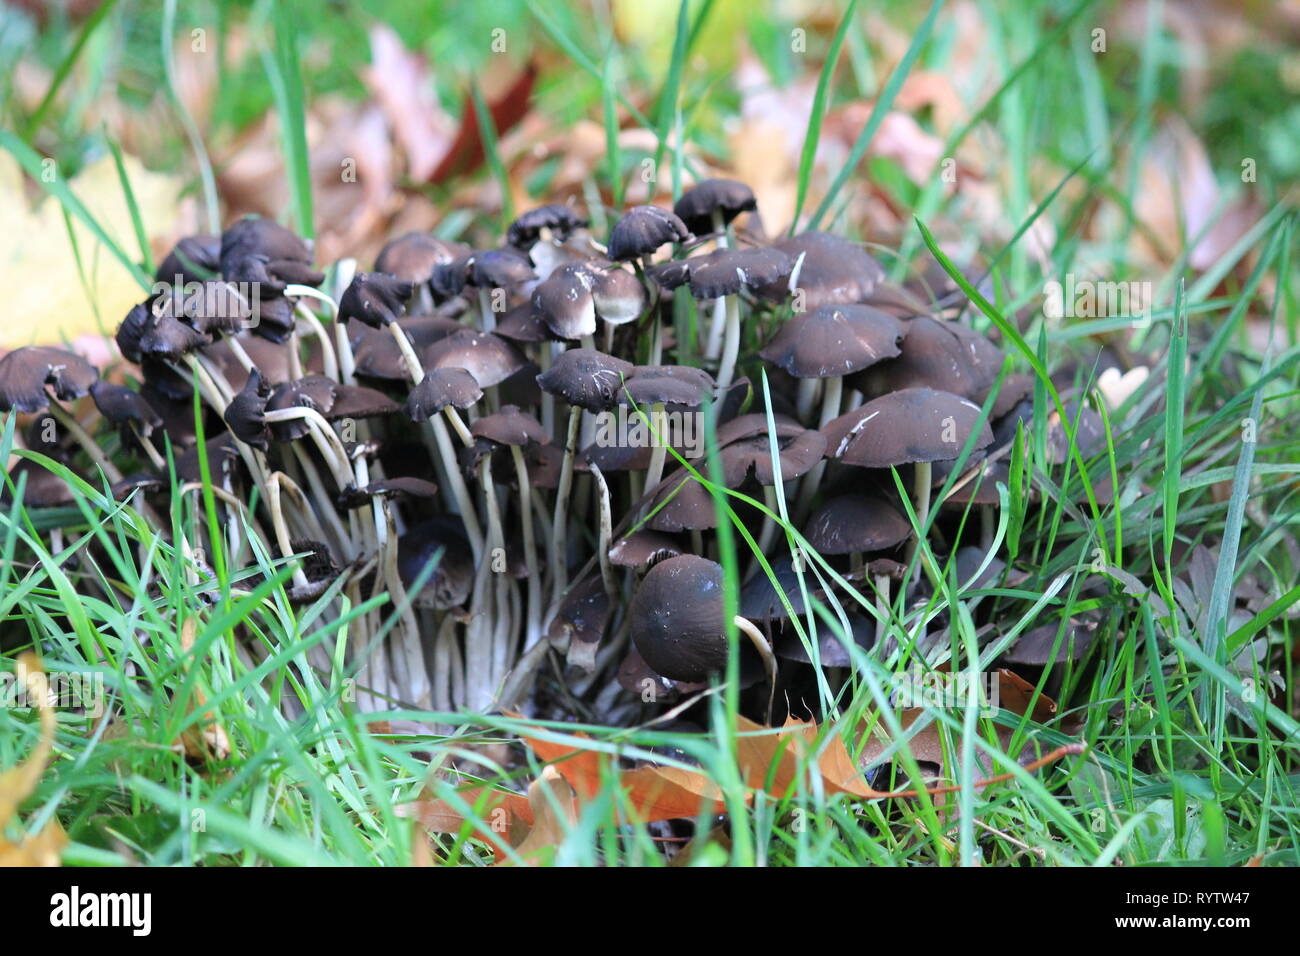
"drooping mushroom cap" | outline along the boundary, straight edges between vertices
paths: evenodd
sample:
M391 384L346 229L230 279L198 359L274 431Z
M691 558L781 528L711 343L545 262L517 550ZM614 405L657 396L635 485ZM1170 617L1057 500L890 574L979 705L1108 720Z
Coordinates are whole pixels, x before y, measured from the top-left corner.
M431 481L411 476L399 476L376 480L360 488L350 486L339 493L337 500L341 507L352 509L362 507L375 498L406 498L433 499L437 493L437 485Z
M675 680L702 681L725 670L728 652L724 623L724 608L721 565L695 555L680 555L662 561L650 569L634 597L629 611L632 641L643 658L656 672Z
M0 358L0 411L35 412L48 407L49 401L45 386L53 387L56 395L61 401L70 401L85 395L99 378L98 372L93 365L77 354L57 348L44 346L29 346L16 349Z
M500 249L482 250L474 252L470 266L469 282L479 289L494 288L510 288L536 278L531 262L525 254L509 247Z
M847 375L900 354L899 344L905 333L905 326L889 314L867 306L855 305L821 306L808 312L797 313L784 323L770 342L759 352L762 358L779 366L791 375L800 378L822 378Z
M375 261L374 271L394 276L399 279L417 284L429 281L437 265L450 262L469 251L463 244L445 241L423 232L411 232L389 241L381 250Z
M99 380L91 385L90 392L97 408L112 423L120 426L135 425L146 438L155 429L162 425L161 417L138 392L125 386L109 383L103 380Z
M22 500L26 508L35 509L59 507L72 504L75 500L71 487L66 480L47 468L44 464L28 459L19 459L7 473L15 488L22 486ZM9 488L8 482L0 481L0 506L8 507L13 501ZM66 462L60 462L75 472Z
M690 284L692 295L698 299L715 299L722 296L738 294L744 288L766 288L782 284L789 278L794 262L784 251L772 246L720 250L690 259Z
M859 467L884 468L911 463L956 459L978 424L973 450L987 447L993 440L987 423L980 421L980 407L956 395L927 388L912 388L897 391L873 400L827 424L822 430L827 439L827 455Z
M658 286L661 291L669 292L682 286L689 282L692 263L696 260L689 259L674 259L653 265L646 271L647 277Z
M525 212L510 225L507 231L507 244L514 248L525 252L539 240L542 230L548 230L555 239L564 240L575 231L588 225L588 221L582 218L569 206L561 204L548 204Z
M849 494L829 498L810 516L804 530L804 535L812 549L818 553L834 555L888 550L904 542L912 533L911 525L902 514L884 499L872 495Z
M781 597L782 593L790 604L794 614L801 615L807 611L799 581L799 575L789 557L782 557L770 562L772 577L763 572L755 574L742 588L738 603L739 613L746 618L757 621L764 621L786 619L789 614ZM810 579L805 583L813 594L812 584L816 579Z
M652 530L670 533L694 530L707 530L717 527L717 511L711 491L684 469L680 469L666 477L656 489L647 512L652 515L645 525Z
M235 395L227 406L223 417L232 433L245 443L263 450L267 449L270 432L264 417L272 391L272 385L264 379L258 369L253 368L242 390Z
M532 312L542 319L553 335L560 339L575 340L594 334L596 327L595 302L591 291L596 277L584 263L570 263L556 269L534 289L532 297Z
M437 263L429 280L430 287L436 299L443 302L461 294L470 278L474 255L474 251L468 251L447 262Z
M505 381L525 366L528 362L515 346L494 334L464 328L436 341L424 351L421 357L426 370L446 368L462 368L469 372L483 389Z
M336 421L348 418L366 418L386 415L396 411L399 406L383 393L371 388L341 384L323 375L307 375L300 379L275 385L266 406L267 410L282 410L297 407L307 407L319 412L326 420ZM306 436L310 429L305 420L298 418L272 424L272 431L278 441L296 441Z
M398 538L398 567L403 583L412 589L420 576L431 563L435 567L422 589L411 596L415 606L443 610L463 605L469 598L473 582L474 568L472 554L460 520L450 515L437 517L411 526Z
M347 326L354 355L356 375L367 379L406 381L410 376L402 351L389 330L374 329L359 322L352 322ZM451 334L466 329L460 322L434 315L403 316L396 324L403 329L417 354L422 353L427 347Z
M592 349L568 349L555 359L550 369L537 376L537 383L543 391L561 397L571 405L579 406L593 413L613 407L618 402L625 380L632 375L634 367L631 363Z
M552 643L560 643L567 638L569 643L567 661L589 672L594 664L594 651L602 638L608 624L611 611L609 598L599 575L594 575L574 585L565 596L549 626L547 636Z
M751 414L736 418L719 427L717 436L726 482L729 487L738 487L751 472L762 486L775 485L775 472L772 459L770 438L765 414ZM822 459L826 449L826 439L820 432L805 428L794 420L779 416L773 421L782 481L790 481L807 473Z
M819 664L823 667L849 667L854 665L853 655L842 639L826 625L818 627ZM812 664L808 651L795 628L783 628L773 640L773 650L777 657ZM847 615L850 627L850 636L854 644L863 651L869 650L875 642L876 628L875 622L864 614L855 614L850 611Z
M1002 352L984 337L954 322L936 320L927 316L919 316L905 321L905 336L898 357L875 365L854 379L854 386L860 388L867 397L875 397L904 388L922 387L937 388L972 399L987 391L996 378L1003 361Z
M634 367L618 397L619 403L628 404L634 402L636 406L647 410L651 406L661 403L683 409L697 408L709 401L712 395L714 384L713 377L703 370L692 366L672 365Z
M413 291L412 283L394 276L378 272L366 273L357 273L339 300L338 321L345 322L354 319L369 326L378 328L397 321Z
M120 324L115 334L115 341L124 357L133 362L141 361L141 339L154 321L148 303L141 303L133 306Z
M470 429L472 435L500 445L511 446L521 446L544 443L550 438L536 418L513 405L505 405L499 412L478 418L472 425Z
M607 322L616 325L626 324L639 318L649 304L649 297L645 288L633 272L624 267L593 264L591 268L593 279L591 292L597 314Z
M197 235L182 238L160 263L155 274L155 281L175 285L183 285L192 281L202 281L216 274L220 268L221 237L208 235Z
M683 242L691 237L691 232L677 215L654 205L642 205L631 208L613 227L608 246L608 256L615 261L628 261L652 254L665 244Z
M884 277L883 268L860 246L847 240L821 232L811 231L777 240L774 245L796 262L803 256L798 268L796 288L802 291L804 308L809 310L825 305L864 302ZM782 301L788 294L786 281L761 289L763 296Z
M212 343L213 338L181 320L168 314L152 316L139 341L139 348L142 355L160 359L178 359L189 353L200 349Z
M311 268L313 257L311 244L269 218L247 217L234 222L222 235L219 261L221 274L228 280L238 282L256 282L263 287L263 292L278 295L288 283L316 286L324 280L323 274Z
M445 367L428 371L420 383L409 393L405 407L406 413L413 421L423 421L440 412L449 405L459 408L468 408L481 399L483 394L477 380L463 368Z
M702 180L683 193L674 206L674 212L692 233L704 234L714 231L714 213L718 214L723 224L728 224L742 212L756 210L756 200L752 189L743 183L734 180L716 178Z

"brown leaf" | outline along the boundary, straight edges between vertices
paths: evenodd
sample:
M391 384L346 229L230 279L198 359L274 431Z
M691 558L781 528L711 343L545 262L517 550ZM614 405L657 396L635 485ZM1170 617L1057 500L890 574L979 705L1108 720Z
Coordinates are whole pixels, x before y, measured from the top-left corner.
M69 841L56 820L52 820L36 835L28 835L15 844L2 837L18 807L35 789L46 767L52 752L56 723L53 707L49 698L43 670L37 656L27 651L18 657L17 678L21 686L27 688L29 697L35 700L39 710L40 736L27 760L0 774L0 867L46 867L59 865L61 851Z
M541 776L530 785L528 800L535 821L524 839L514 847L526 866L539 866L549 863L554 850L563 840L566 832L578 819L578 805L575 792L568 782L553 766L544 767ZM513 860L504 860L497 865L515 865Z
M430 182L441 184L453 177L475 170L485 159L484 144L479 127L477 114L471 96L466 93L460 127L453 142L429 178ZM527 114L538 71L536 63L530 60L505 93L498 99L487 106L498 138L513 127Z

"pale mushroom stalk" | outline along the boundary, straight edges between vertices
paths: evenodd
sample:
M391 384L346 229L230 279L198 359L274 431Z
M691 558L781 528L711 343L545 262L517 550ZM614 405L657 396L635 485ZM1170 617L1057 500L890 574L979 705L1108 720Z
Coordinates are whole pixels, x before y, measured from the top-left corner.
M488 289L479 287L477 296L479 305L481 330L485 332L494 332L496 325L494 311L492 307L491 296Z
M909 540L906 552L909 563L919 550L919 536L924 535L929 516L931 499L932 466L930 462L918 462L914 464L913 485L913 494L918 533ZM922 566L932 582L938 584L938 573L922 551Z
M705 358L712 360L718 359L722 348L723 335L726 322L728 309L727 296L722 296L715 299L706 344ZM715 209L711 215L713 230L717 235L716 244L717 249L728 249L728 240L725 222L721 210Z
M284 476L279 472L272 472L265 484L268 506L272 519L273 529L281 556L287 557L295 553L284 514L282 505L280 480ZM295 587L306 588L309 583L299 563L293 568L292 577Z
M669 440L665 423L664 403L660 402L652 405L649 422L649 426L653 429L652 436L653 442L650 461L642 494L649 493L661 482Z
M600 468L592 461L589 465L591 475L596 485L598 494L598 532L597 555L603 583L612 606L618 602L618 588L608 553L611 542L613 524L609 489Z
M799 378L798 383L796 405L798 417L801 422L808 422L811 417L817 394L820 379L813 377Z
M551 539L551 565L553 577L552 599L552 613L557 609L568 582L566 560L567 555L566 531L568 504L573 482L574 459L583 410L581 406L573 405L570 412L561 470L557 487Z
M843 389L843 376L834 376L824 380L824 386L821 410L818 422L818 428L823 427L839 415Z
M733 619L733 623L749 640L762 659L769 683L769 698L767 706L766 723L771 724L775 696L777 677L777 665L776 658L768 641L761 631L751 621L737 614Z
M738 295L727 296L727 312L724 342L716 384L720 389L730 385L734 375L736 362L738 357L741 337L741 329L739 299Z
M532 507L532 497L527 468L521 448L517 446L510 446L518 487L518 502L522 532L522 540L527 570L527 607L524 649L528 649L540 639L541 623L541 584L537 560Z

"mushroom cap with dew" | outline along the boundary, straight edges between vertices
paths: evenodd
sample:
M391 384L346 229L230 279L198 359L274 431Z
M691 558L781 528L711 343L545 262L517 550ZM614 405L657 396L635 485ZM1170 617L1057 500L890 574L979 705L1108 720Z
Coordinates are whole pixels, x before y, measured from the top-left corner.
M354 319L369 326L377 328L388 325L398 319L413 291L413 283L395 276L377 272L357 273L339 300L338 321L345 322Z
M383 246L375 261L374 271L394 276L399 279L417 284L429 281L437 265L448 262L470 251L463 244L445 241L423 232L411 232L391 240Z
M912 533L911 524L893 505L876 496L860 494L847 494L830 498L822 503L809 518L804 529L804 536L813 550L822 554L835 555L889 550L906 541Z
M398 538L398 568L403 583L409 589L414 588L417 581L429 566L433 565L432 571L420 590L411 595L413 603L419 607L445 610L463 605L469 598L473 584L474 570L472 553L461 522L456 516L444 515L412 525Z
M235 436L247 444L263 450L267 450L270 433L264 416L274 387L263 378L255 367L244 386L229 402L223 416L227 425Z
M695 555L679 555L660 562L649 570L634 597L629 611L632 641L647 664L657 672L670 679L697 682L726 670L728 650L724 621L724 603L721 565Z
M632 208L620 218L611 231L608 249L609 258L615 261L628 261L651 255L664 245L670 243L679 243L691 238L691 232L676 214L654 205L640 205Z
M720 178L714 178L700 181L683 193L674 206L674 212L692 233L702 235L715 231L714 216L718 215L724 225L729 223L742 212L753 211L757 208L756 198L751 188L742 182Z
M542 391L561 397L571 405L579 406L593 413L611 408L618 403L625 380L632 375L634 367L631 363L592 349L579 348L567 350L555 359L550 369L536 377Z
M549 231L553 237L562 241L566 239L574 232L587 226L588 222L567 205L561 204L548 204L527 211L514 220L508 228L506 239L508 245L516 249L525 251L533 246L539 239L543 230Z
M138 392L126 386L109 383L103 380L97 380L89 389L96 406L106 419L119 426L135 425L146 437L163 424L161 417Z
M649 305L649 297L644 285L633 272L623 266L591 266L593 278L591 292L597 314L605 321L618 326L638 319Z
M216 275L220 268L221 237L208 235L197 235L182 238L161 262L155 273L155 281L175 285L179 276L179 284L183 285L193 281L202 281Z
M961 452L971 434L975 430L974 450L986 447L992 442L992 434L986 422L980 420L980 407L956 395L927 388L909 388L882 396L828 423L822 430L827 439L827 455L858 467L885 468L906 464L956 459Z
M593 335L596 329L595 303L592 292L595 276L584 263L570 263L556 269L534 289L532 296L532 311L543 320L553 335L561 339L574 340Z
M628 534L615 541L608 551L608 558L613 566L646 569L663 560L685 553L678 541L671 535L650 530L640 530Z
M623 404L635 403L637 407L648 411L649 407L660 403L678 408L691 409L700 407L711 399L714 387L714 379L705 370L691 366L675 365L635 366L619 394L619 402Z
M796 286L803 294L804 309L813 309L823 305L857 303L865 301L884 277L884 271L877 261L858 244L823 232L811 231L777 240L773 245L789 256L792 262L799 262ZM787 280L760 289L765 298L783 300L788 296Z
M409 393L405 406L406 413L413 421L423 421L442 411L448 405L458 408L468 408L480 400L483 394L477 381L465 368L445 367L428 371L422 380Z
M860 305L831 305L795 314L782 325L775 336L759 353L762 358L777 365L796 378L825 378L850 374L900 354L899 342L904 338L905 326L899 320L877 309Z
M463 368L473 376L481 388L487 388L501 383L526 366L527 361L517 348L506 340L493 334L468 328L462 329L436 341L424 350L421 357L426 370L445 368Z
M35 412L48 407L49 401L46 386L52 387L60 401L70 401L85 395L100 377L97 369L88 361L75 353L48 346L26 346L14 350L0 357L0 411Z
M531 261L526 254L507 248L476 251L473 255L470 269L469 282L479 289L494 288L511 288L536 278Z
M720 249L703 256L694 257L690 261L689 279L692 295L698 299L714 299L724 296L738 294L742 289L766 288L788 281L794 262L784 251L772 246L750 248Z
M472 435L500 445L513 446L522 446L545 443L549 440L549 436L536 419L516 406L506 404L500 411L476 419L470 429Z

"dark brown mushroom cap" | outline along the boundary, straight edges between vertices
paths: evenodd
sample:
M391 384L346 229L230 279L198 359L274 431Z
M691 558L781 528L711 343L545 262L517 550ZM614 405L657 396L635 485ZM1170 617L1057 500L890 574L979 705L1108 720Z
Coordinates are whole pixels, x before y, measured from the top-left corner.
M941 389L971 399L986 393L1000 371L1003 354L990 342L971 330L952 322L936 320L928 316L919 316L905 321L905 336L898 357L874 365L855 378L852 384L872 398L905 388L924 387Z
M798 267L797 287L803 294L803 305L806 310L826 305L855 303L865 301L884 277L884 271L877 261L856 243L822 232L811 231L777 240L773 245L787 254L794 264L803 256L802 262ZM788 296L787 280L763 288L760 292L766 298L782 300Z
M589 267L593 275L591 292L597 314L608 323L621 325L638 319L649 305L649 296L640 279L630 270L621 266L603 266L596 264Z
M409 281L379 272L357 273L339 300L338 320L344 322L355 319L369 326L377 328L388 325L398 319L413 291L413 284Z
M187 401L192 398L194 391L193 381L189 376L181 374L160 358L145 354L141 356L139 363L143 377L143 384L173 402Z
M148 303L141 303L133 306L116 329L115 340L120 352L130 361L138 363L141 359L140 341L153 322L153 316Z
M911 524L893 505L874 495L848 494L829 498L810 516L804 530L804 535L813 551L823 554L835 555L888 550L906 541L912 532Z
M992 462L985 461L978 463L979 474L968 482L950 493L943 501L944 506L950 508L963 508L969 504L984 506L995 506L1000 504L1000 498L997 488L997 483L1010 486L1009 465L1005 457Z
M49 400L46 387L51 386L60 400L70 401L85 395L99 378L97 369L81 356L65 350L46 346L26 346L14 350L0 357L0 411L36 412L48 406Z
M468 408L481 399L483 394L478 382L469 372L462 368L445 367L428 371L420 383L409 393L405 406L406 413L413 421L423 421L440 412L449 405L459 408Z
M256 335L277 343L284 343L294 330L295 324L294 304L291 300L282 296L269 296L264 294L259 297L259 310L255 322L250 320L248 326Z
M162 477L143 473L138 473L126 476L110 485L110 491L115 500L124 501L137 491L146 494L155 493L163 490L169 486L169 482L164 481Z
M567 637L570 641L588 645L596 645L600 641L608 624L611 610L609 598L598 574L574 585L565 596L549 626L547 637L553 642L558 642Z
M28 459L20 459L7 473L15 488L23 484L21 499L27 509L38 509L60 507L73 504L75 499L70 485L60 476L49 470L44 464ZM13 501L8 482L0 481L0 506L9 507Z
M628 261L652 254L667 243L679 243L691 238L691 232L677 215L669 211L653 205L640 205L632 208L616 223L611 231L608 247L609 258L615 261Z
M96 406L106 419L119 426L131 424L136 425L146 437L163 424L161 417L138 392L125 386L109 383L103 380L97 380L89 389Z
M507 310L496 324L494 333L513 342L530 344L548 341L551 337L551 332L544 318L536 313L531 299Z
M365 506L374 498L408 498L431 499L437 495L437 485L430 481L412 476L400 476L373 481L360 489L354 486L344 489L338 496L338 503L345 508L357 508Z
M650 569L636 592L629 611L632 641L647 664L658 673L675 680L702 681L726 669L728 650L724 621L724 606L721 565L695 555L680 555L662 561Z
M375 329L358 322L348 324L348 332L354 354L355 370L359 377L384 381L404 381L409 379L409 372L402 351L389 330ZM403 316L396 324L402 328L418 355L434 343L455 332L464 330L465 326L453 320L433 315Z
M181 320L168 314L154 316L140 338L139 347L141 354L165 360L176 360L213 342L212 336L202 332Z
M616 678L620 686L630 693L643 697L648 689L653 689L653 700L661 704L675 703L685 695L705 689L708 682L692 682L674 681L655 672L644 660L633 644L628 650L618 669Z
M265 287L262 292L281 293L286 283L318 285L324 280L323 274L311 268L313 257L311 244L286 228L267 218L247 217L234 223L222 234L219 263L222 276L230 281L243 282L256 282Z
M859 467L884 468L912 463L955 459L978 424L973 450L987 447L992 441L992 434L986 422L980 422L980 407L956 395L927 388L913 388L902 390L880 397L828 423L822 430L827 439L827 455Z
M788 613L780 596L783 592L797 616L807 612L799 581L799 575L788 557L782 557L770 562L772 577L761 570L742 587L738 602L740 615L755 621L787 619ZM808 577L804 582L811 595L815 594L815 577Z
M515 249L508 248L474 251L470 268L469 280L476 288L510 288L536 278L531 261L527 255Z
M471 249L448 262L439 263L435 266L429 281L429 285L437 300L445 301L461 294L469 280L475 253Z
M776 484L771 451L771 444L764 415L753 415L734 420L763 419L763 431L723 443L724 430L719 428L719 445L726 483L730 487L738 487L751 473L763 487ZM819 431L807 429L797 423L774 423L782 482L790 481L807 473L824 457L827 439ZM744 431L751 431L751 426L745 425Z
M762 358L779 366L793 376L801 378L823 378L847 375L900 354L899 344L905 333L905 326L895 318L877 309L860 305L821 306L810 311L795 314L781 326L776 335L760 353Z
M690 284L692 295L698 299L714 299L722 296L738 294L742 289L767 288L787 281L794 263L792 259L780 249L772 246L720 250L690 260Z
M819 662L822 667L850 667L854 665L853 655L842 640L823 623L818 629ZM781 629L773 642L773 651L779 657L804 663L813 663L798 633L792 626ZM869 650L875 643L876 624L865 615L848 613L852 642L863 651Z
M756 200L752 189L742 182L728 179L715 178L702 180L683 193L674 206L674 211L691 232L702 235L714 231L714 213L719 214L723 224L729 223L742 212L756 210Z
M1023 633L1001 657L1001 661L1014 665L1039 667L1051 664L1062 664L1083 659L1087 654L1096 636L1097 622L1091 619L1071 617L1062 629L1060 622L1046 624Z
M525 448L524 455L529 481L533 487L541 489L553 489L557 487L563 464L564 455L562 450L554 444L538 444Z
M667 558L685 553L675 537L671 535L650 530L639 530L621 537L609 548L608 555L611 564L622 567L647 568Z
M183 237L160 263L155 274L155 281L175 285L183 285L192 281L202 281L214 277L220 270L221 237L208 235Z
M631 363L592 349L579 348L567 350L555 359L550 369L536 377L542 391L561 397L571 405L579 406L593 413L613 407L618 402L625 380L632 375L634 367Z
M645 525L652 530L673 533L691 530L707 530L717 527L717 512L711 491L684 469L679 469L664 479L655 490L648 513L653 513Z
M525 251L530 248L539 240L542 230L548 230L556 239L563 240L579 229L587 227L588 222L577 214L571 207L563 204L549 204L526 211L509 225L506 238L508 245L516 249Z
M501 445L512 446L523 446L536 443L540 444L549 441L549 436L538 421L531 415L512 405L506 405L499 412L478 418L472 425L470 429L472 435Z
M593 335L596 328L595 302L592 293L595 276L585 263L570 263L556 269L534 289L532 296L533 313L541 318L554 336L561 339L574 340Z
M162 309L202 333L234 333L260 323L261 300L255 292L251 301L247 293L226 280L215 279L189 285L155 301L154 314L163 314Z
M403 583L413 589L421 574L431 564L435 564L432 573L419 591L412 594L412 601L416 606L444 610L463 605L469 598L473 583L474 571L472 553L460 520L453 516L440 516L411 526L398 538L398 567Z
M377 390L364 387L343 385L323 375L307 375L300 379L275 385L266 406L267 410L282 410L298 407L312 408L329 421L381 416L396 412L399 407L392 399ZM278 441L294 441L305 437L309 431L308 423L302 418L273 423L272 431Z
M293 372L290 361L290 351L287 343L277 343L253 334L246 334L233 337L265 379L275 385L290 380ZM214 363L228 383L235 388L242 388L248 378L248 372L230 345L229 337L222 337L203 349L203 355ZM304 364L313 371L318 371L323 367L319 350L313 350Z
M638 366L633 369L618 397L619 402L623 404L635 403L637 407L645 408L660 403L685 409L698 407L711 400L714 384L713 377L703 370L692 366L672 365Z
M394 276L399 279L417 284L429 281L437 265L450 262L470 251L463 244L445 241L423 232L411 232L389 241L381 250L375 261L374 271Z
M990 417L996 421L1006 415L1021 402L1031 396L1035 379L1032 374L1016 373L1007 375L1003 381L990 412ZM996 379L970 398L982 406L996 383Z
M1074 440L1082 458L1086 460L1105 446L1105 425L1100 415L1092 408L1086 405L1081 406L1077 400L1069 400L1064 406L1069 419L1069 425L1074 433ZM1070 447L1065 426L1059 413L1053 408L1047 415L1047 450L1049 460L1054 464L1061 464L1070 457Z
M689 282L691 267L694 260L690 259L675 259L652 265L646 272L647 277L657 285L661 290L668 291L676 289Z
M223 416L232 433L245 443L263 450L267 448L270 434L264 415L273 390L272 385L262 377L259 371L254 368L243 388L231 400L227 406ZM303 426L303 435L307 431ZM296 422L287 424L302 424Z
M233 436L229 433L223 433L207 440L204 446L210 474L215 483L224 476L233 474L239 463L240 455ZM175 469L178 480L183 483L198 482L202 480L202 475L199 454L199 445L194 445L175 458Z
M526 365L527 361L515 346L496 335L467 328L462 329L435 342L423 351L422 359L426 370L445 368L463 368L471 374L483 389L503 382Z

